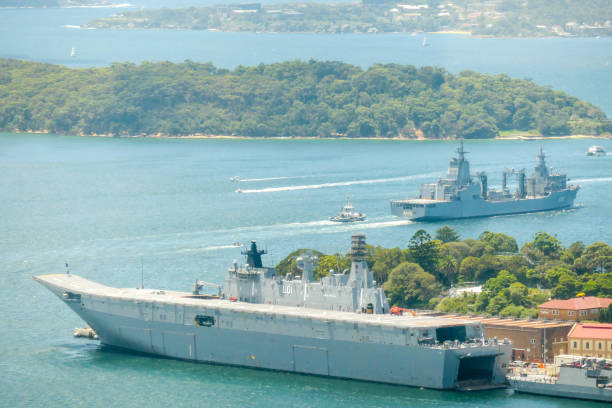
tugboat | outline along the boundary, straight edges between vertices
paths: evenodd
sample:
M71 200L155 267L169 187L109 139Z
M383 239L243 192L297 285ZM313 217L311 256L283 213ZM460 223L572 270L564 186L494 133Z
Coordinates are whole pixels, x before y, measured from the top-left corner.
M339 222L350 222L363 221L367 218L365 213L360 213L355 211L353 206L350 202L347 196L347 203L336 216L330 217L330 221Z
M606 153L605 149L601 146L594 145L590 147L589 148L586 153L587 156L604 156L607 154Z

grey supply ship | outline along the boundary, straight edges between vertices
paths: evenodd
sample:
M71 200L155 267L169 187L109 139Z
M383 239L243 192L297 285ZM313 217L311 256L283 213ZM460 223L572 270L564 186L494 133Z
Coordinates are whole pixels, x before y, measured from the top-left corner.
M585 358L574 363L562 364L559 368L558 378L540 375L531 375L522 373L508 377L511 388L518 392L570 398L582 399L612 402L612 366L605 359Z
M279 277L274 268L262 267L261 254L254 242L246 253L247 263L241 267L234 261L228 272L224 290L217 295L200 294L203 283L196 281L193 292L180 292L146 289L122 289L105 286L75 275L65 274L44 275L33 278L54 293L95 330L102 344L180 359L423 387L438 389L475 389L503 385L512 347L508 340L484 339L482 323L429 316L401 316L390 314L383 289L377 286L366 264L365 236L360 234L352 238L351 269L342 273L333 273L317 282L312 280L316 257L306 255L296 260L301 276Z
M469 161L465 159L465 153L462 140L457 150L457 156L451 159L446 177L439 179L434 183L421 185L419 196L413 199L395 199L390 201L392 214L418 221L429 221L545 211L567 208L572 206L579 188L577 185L569 185L566 174L555 173L547 167L544 154L541 148L537 157L538 163L531 177L526 177L524 170L504 170L501 191L488 188L488 176L483 172L478 172L475 177L471 175ZM514 193L510 192L507 183L508 176L517 176L518 187Z

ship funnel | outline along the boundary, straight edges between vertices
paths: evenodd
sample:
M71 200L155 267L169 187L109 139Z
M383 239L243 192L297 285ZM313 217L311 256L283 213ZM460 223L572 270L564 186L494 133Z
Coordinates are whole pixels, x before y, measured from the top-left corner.
M526 178L524 169L520 169L518 173L518 194L519 198L525 198L526 196Z
M481 185L481 196L485 201L488 197L488 178L485 172L478 172L477 175L479 178Z

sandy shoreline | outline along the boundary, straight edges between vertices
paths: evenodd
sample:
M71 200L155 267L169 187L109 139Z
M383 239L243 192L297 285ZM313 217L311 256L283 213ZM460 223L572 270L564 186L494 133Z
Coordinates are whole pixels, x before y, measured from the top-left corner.
M336 136L332 137L284 136L264 136L260 137L229 135L216 135L198 134L182 135L150 134L128 135L98 134L86 134L82 133L77 135L62 135L66 136L94 137L117 138L142 138L165 139L208 139L249 140L370 140L381 141L385 140L394 141L425 141L448 140L456 140L445 138L428 138L420 137L416 138L396 137L383 138L381 137L348 137ZM509 136L498 136L494 138L478 139L468 139L471 140L521 140L525 141L548 140L579 139L612 139L612 134L590 135L576 134L578 135L550 136L542 136L522 135L518 134ZM41 131L19 131L13 130L5 133L51 134L51 132L45 130Z

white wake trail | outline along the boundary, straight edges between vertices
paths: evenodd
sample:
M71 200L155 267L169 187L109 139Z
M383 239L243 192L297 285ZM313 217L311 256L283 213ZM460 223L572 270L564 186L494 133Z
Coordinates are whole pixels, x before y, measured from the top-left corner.
M574 179L570 180L573 182L582 183L587 183L608 182L612 181L612 177L601 177L599 178L588 178L578 179Z
M253 182L270 181L281 180L296 179L307 178L316 177L313 175L305 175L301 176L280 176L276 177L258 178L249 178L243 179L241 178L236 181L240 182Z
M346 181L307 185L300 185L277 187L271 187L259 189L253 189L241 190L238 192L247 194L252 193L264 193L288 191L292 191L314 189L329 188L346 186L385 183L399 181L405 181L420 178L428 177L433 174L429 173L427 174L422 174L407 176L387 178Z

